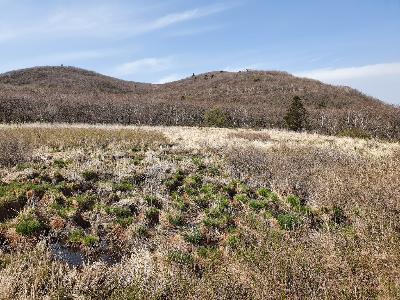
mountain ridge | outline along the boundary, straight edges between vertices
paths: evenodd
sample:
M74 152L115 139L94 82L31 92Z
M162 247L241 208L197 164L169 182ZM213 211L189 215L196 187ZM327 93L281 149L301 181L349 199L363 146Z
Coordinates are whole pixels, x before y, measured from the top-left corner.
M217 108L226 115L226 127L284 127L283 117L294 96L300 96L310 113L311 129L320 133L335 134L347 128L358 128L367 132L373 136L388 138L398 138L400 134L400 108L364 94L357 90L349 87L329 85L316 80L297 77L285 72L277 71L257 71L251 70L236 72L216 71L193 75L177 81L161 84L126 81L79 68L78 67L36 67L12 71L0 74L0 121L7 123L12 122L30 122L34 121L61 122L112 123L158 125L180 125L199 126L208 125L205 115L207 111ZM33 109L26 109L27 105Z

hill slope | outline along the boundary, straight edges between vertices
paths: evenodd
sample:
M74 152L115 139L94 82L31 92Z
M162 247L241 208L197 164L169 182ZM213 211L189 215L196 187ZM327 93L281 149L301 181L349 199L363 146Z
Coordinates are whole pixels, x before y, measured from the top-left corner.
M286 73L253 71L233 73L227 72L213 72L194 76L178 81L161 85L130 82L120 80L85 70L69 67L39 67L11 72L0 75L0 120L4 122L29 122L36 121L59 122L112 123L162 125L213 125L205 118L206 112L218 107L224 114L224 125L242 127L284 127L283 117L292 98L296 95L302 97L309 112L312 129L318 132L333 134L347 128L357 127L374 136L390 138L400 138L400 109L386 104L347 87L336 87L313 80L295 77Z

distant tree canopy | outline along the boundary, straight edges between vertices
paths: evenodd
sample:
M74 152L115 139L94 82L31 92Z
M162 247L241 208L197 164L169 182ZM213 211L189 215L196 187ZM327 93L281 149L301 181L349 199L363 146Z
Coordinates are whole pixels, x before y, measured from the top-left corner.
M296 96L295 96L284 118L286 125L290 130L297 131L301 131L307 129L308 125L308 114L302 102L300 97Z

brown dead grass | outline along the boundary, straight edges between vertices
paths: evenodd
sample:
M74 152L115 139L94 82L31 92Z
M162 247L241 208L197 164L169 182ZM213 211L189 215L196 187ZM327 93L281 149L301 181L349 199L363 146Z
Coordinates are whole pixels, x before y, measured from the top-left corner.
M253 132L238 132L236 133L232 133L227 136L230 138L237 138L246 140L251 141L256 141L267 142L271 140L271 136L268 134L264 132L265 133Z
M53 127L43 126L36 127L22 126L0 127L0 166L11 166L28 161L31 157L34 150L43 147L51 148L55 150L60 150L70 148L86 147L105 148L113 144L118 144L130 147L141 146L145 145L149 147L153 147L167 142L162 133L138 129L108 128L84 127L85 126L67 127L62 125Z

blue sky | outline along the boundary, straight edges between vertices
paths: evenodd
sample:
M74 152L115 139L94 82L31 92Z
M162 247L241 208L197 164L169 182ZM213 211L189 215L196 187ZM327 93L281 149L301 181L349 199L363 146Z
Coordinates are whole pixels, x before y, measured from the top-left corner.
M104 1L100 0L0 0L0 72L40 65L73 65L128 80L157 83L170 81L189 76L193 73L221 70L235 71L243 69L282 70L301 76L315 78L330 83L352 86L390 103L400 104L400 0L281 0L233 0L227 1L195 0L149 0L145 1L127 0Z

